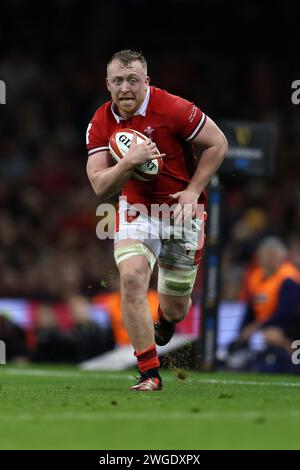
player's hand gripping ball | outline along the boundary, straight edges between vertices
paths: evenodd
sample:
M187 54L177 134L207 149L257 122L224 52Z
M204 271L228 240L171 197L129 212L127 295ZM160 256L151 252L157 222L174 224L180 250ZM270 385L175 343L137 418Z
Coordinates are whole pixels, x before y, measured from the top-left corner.
M111 155L114 161L118 162L127 155L134 135L138 136L137 137L137 144L141 143L147 139L147 137L141 133L132 129L127 128L115 131L114 131L109 140L109 147ZM154 158L146 162L135 167L133 175L134 178L143 181L150 181L154 179L161 172L163 167L163 163L162 158Z

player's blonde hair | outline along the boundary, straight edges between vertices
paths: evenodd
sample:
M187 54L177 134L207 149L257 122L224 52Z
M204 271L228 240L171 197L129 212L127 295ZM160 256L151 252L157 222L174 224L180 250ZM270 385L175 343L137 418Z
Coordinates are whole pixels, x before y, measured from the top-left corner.
M135 61L139 61L142 65L144 69L146 74L147 74L147 62L141 51L136 51L128 49L126 49L118 52L113 55L109 60L107 64L108 67L113 61L120 61L125 67L130 65L131 63Z

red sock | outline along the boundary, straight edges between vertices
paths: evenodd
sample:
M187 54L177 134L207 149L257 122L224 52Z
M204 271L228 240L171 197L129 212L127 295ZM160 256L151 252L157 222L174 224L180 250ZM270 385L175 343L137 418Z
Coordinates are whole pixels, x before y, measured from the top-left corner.
M142 373L145 372L150 369L155 369L159 367L160 366L160 362L157 353L155 344L153 344L145 350L141 352L135 352L134 354L137 359L139 371Z

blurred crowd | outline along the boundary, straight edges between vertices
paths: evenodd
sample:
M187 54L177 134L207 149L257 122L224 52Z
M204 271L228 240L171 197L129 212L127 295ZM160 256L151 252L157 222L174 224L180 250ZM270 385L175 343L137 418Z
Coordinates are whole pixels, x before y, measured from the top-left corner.
M260 44L259 35L266 37L272 33L272 20L264 20L265 7L257 2L246 1L234 7L234 14L237 18L237 33L255 28L256 35L248 34L243 43L235 42L226 46L213 40L204 46L200 39L210 31L210 25L203 21L201 32L187 23L180 45L164 34L166 19L170 29L175 28L182 11L182 1L173 2L172 19L168 15L169 2L160 6L161 14L156 20L156 37L163 34L163 47L159 47L143 34L143 22L136 22L135 34L129 33L128 40L124 42L119 11L126 13L122 2L90 2L87 16L82 18L80 2L70 0L51 2L47 11L47 21L41 5L15 0L1 5L1 21L0 42L7 45L0 52L0 79L5 81L7 89L7 104L1 106L0 147L0 297L36 299L43 302L66 301L75 295L90 299L102 293L114 292L118 285L117 272L113 258L111 240L99 241L96 236L96 218L97 199L89 185L85 170L86 159L85 140L86 127L96 108L109 98L105 86L106 63L112 53L125 47L141 48L146 56L153 84L194 101L213 119L239 119L275 122L278 131L275 173L266 179L241 180L237 175L223 181L222 238L222 299L233 300L240 298L243 277L258 243L265 235L277 235L287 243L290 260L300 268L300 113L290 100L290 85L287 64L290 51L274 56L268 40ZM211 15L215 2L203 2L203 15ZM114 19L114 33L110 34L109 17ZM130 0L126 8L136 7L136 1ZM250 46L252 51L245 60L244 53ZM291 27L295 18L291 15L287 18ZM219 18L215 27L225 28ZM8 22L14 8L14 23ZM274 4L271 15L279 14ZM273 45L280 39L276 33ZM144 0L145 8L151 3ZM133 18L138 19L138 11Z
M19 364L24 362L71 363L79 363L111 350L115 346L115 342L111 320L106 310L99 305L89 303L84 296L71 296L65 304L54 304L50 302L31 303L25 304L26 308L15 307L12 311L0 307L0 337L6 346L6 361L13 361Z

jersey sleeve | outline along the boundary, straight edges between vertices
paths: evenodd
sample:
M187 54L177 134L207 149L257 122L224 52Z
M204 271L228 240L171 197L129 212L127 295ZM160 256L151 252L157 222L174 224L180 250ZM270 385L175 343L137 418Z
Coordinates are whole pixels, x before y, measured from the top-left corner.
M189 101L179 97L174 97L173 102L171 107L172 113L173 128L176 135L178 135L186 141L192 141L199 133L202 129L205 124L206 120L206 115L193 103Z
M86 135L86 144L88 151L88 157L98 152L105 151L109 151L108 143L108 139L105 132L105 126L102 109L99 108L92 119L87 128Z

